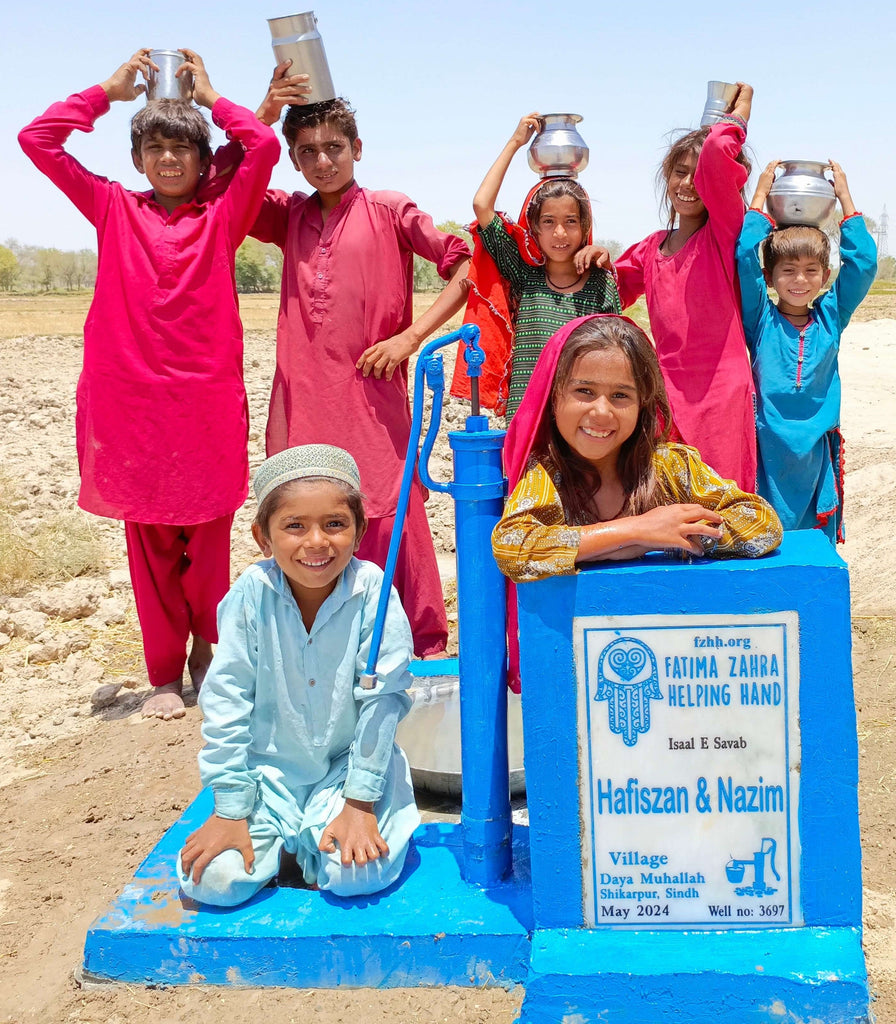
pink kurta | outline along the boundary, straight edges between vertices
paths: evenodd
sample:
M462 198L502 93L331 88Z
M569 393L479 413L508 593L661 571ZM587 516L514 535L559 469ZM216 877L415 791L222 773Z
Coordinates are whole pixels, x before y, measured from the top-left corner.
M78 386L77 441L81 475L80 506L95 514L142 523L190 525L232 514L248 494L247 409L242 374L243 343L234 278L234 255L255 217L280 150L275 134L249 111L221 98L213 105L212 118L247 150L227 190L209 203L186 202L170 214L147 193L134 192L89 172L62 147L73 130L91 131L94 121L110 107L103 88L96 86L52 106L19 134L23 150L97 228L99 260L94 298L84 328L84 363Z
M347 449L357 460L368 516L378 518L394 515L410 430L406 363L396 369L391 381L364 376L354 366L367 347L404 331L412 322L413 254L434 262L443 279L470 251L461 239L435 229L432 219L403 194L387 191L372 192L353 184L324 223L318 196L269 190L251 234L259 239L276 243L285 251L277 341L277 358L267 430L268 456L297 444L330 443Z
M626 251L615 264L623 309L645 294L654 340L676 426L685 443L700 450L701 459L722 477L734 479L743 491L754 492L756 480L755 394L741 320L739 291L735 263L735 246L745 214L741 191L748 173L736 160L746 134L735 124L720 122L712 127L700 153L695 176L695 187L709 214L707 222L671 257L659 252L666 231L656 232Z

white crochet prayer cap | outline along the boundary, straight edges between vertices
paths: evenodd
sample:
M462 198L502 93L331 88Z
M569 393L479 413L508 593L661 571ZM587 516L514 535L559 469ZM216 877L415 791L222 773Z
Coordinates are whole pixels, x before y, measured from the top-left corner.
M253 486L259 505L276 488L285 483L304 478L317 477L335 478L348 484L356 489L360 490L360 476L356 462L350 454L341 448L324 444L310 444L287 449L265 460L255 473Z

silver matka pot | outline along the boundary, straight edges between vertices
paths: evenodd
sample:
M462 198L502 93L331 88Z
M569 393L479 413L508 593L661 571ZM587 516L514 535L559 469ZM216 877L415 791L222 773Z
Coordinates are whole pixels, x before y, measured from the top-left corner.
M821 228L835 208L836 199L832 183L824 176L824 172L829 166L826 162L803 160L783 160L780 165L782 172L774 181L767 198L768 212L779 225L806 225Z
M540 116L541 128L532 140L528 152L528 165L542 178L561 177L576 178L579 172L588 167L589 149L576 127L583 119L581 115L569 113L553 113Z

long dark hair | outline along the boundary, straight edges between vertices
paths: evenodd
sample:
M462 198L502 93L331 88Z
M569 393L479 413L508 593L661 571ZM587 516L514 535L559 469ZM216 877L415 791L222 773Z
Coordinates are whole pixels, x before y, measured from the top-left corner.
M697 160L710 131L710 125L682 135L672 142L657 172L656 180L660 198L660 211L667 221L667 229L670 233L675 225L675 212L668 194L667 187L674 167L683 157L693 154ZM735 159L746 169L748 178L752 168L752 164L743 147ZM740 191L742 199L747 203L745 185Z
M576 180L565 178L557 179L548 179L533 195L526 210L526 219L528 220L530 232L535 233L539 226L542 208L546 200L569 197L577 203L582 231L582 246L586 245L592 226L592 212L590 202L584 189Z
M672 421L670 409L657 357L647 336L636 326L621 318L597 317L575 329L570 335L560 355L550 397L550 426L546 452L536 453L546 464L556 483L567 523L571 525L588 525L599 521L596 498L601 482L600 475L593 465L570 448L557 429L554 411L572 376L577 360L588 353L616 348L622 351L629 363L637 387L639 410L636 428L619 450L618 468L626 500L620 515L637 515L669 500L656 477L653 465L653 456L658 444L668 439Z

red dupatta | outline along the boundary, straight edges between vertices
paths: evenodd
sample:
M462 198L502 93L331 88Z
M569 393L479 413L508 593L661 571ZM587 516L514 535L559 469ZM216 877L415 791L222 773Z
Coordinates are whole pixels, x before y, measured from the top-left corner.
M478 223L470 227L474 242L474 251L467 278L470 283L470 294L464 315L464 323L476 323L480 328L480 344L486 356L480 379L480 403L500 415L505 414L508 395L514 333L514 304L509 285L480 239ZM510 236L515 242L524 261L533 267L543 265L544 257L530 230L527 213L534 196L542 186L559 179L547 178L539 181L525 197L517 223L503 214L498 214ZM470 399L470 382L461 356L456 362L450 392L455 397ZM591 244L590 232L586 243Z
M559 358L572 332L583 324L595 319L610 317L624 321L641 330L629 317L611 313L602 313L577 318L568 322L551 337L540 354L522 401L507 430L503 453L505 473L508 479L508 491L512 492L524 475L532 452L546 452L551 420L550 401ZM521 691L516 586L507 581L508 686L516 693Z
M551 337L540 354L521 403L507 431L503 453L505 470L508 480L508 488L511 493L524 474L530 454L534 451L546 451L548 435L550 430L550 398L559 357L571 333L583 324L593 320L611 317L629 323L643 333L643 329L627 316L611 313L599 313L572 319Z

